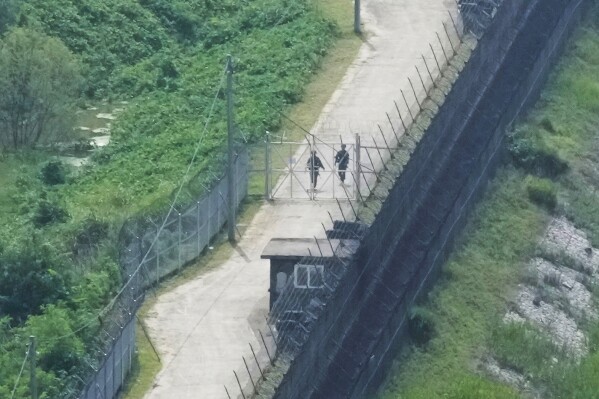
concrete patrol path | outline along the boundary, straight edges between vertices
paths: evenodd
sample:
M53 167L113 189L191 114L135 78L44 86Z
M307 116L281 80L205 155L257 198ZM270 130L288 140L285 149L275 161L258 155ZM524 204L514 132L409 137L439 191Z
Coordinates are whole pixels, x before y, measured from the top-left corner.
M270 340L264 317L268 314L269 263L259 257L270 238L298 238L325 237L321 223L331 226L329 211L336 219L343 219L336 201L318 200L319 196L326 197L338 182L331 179L320 187L315 201L279 199L263 204L229 258L218 267L160 296L150 310L145 320L149 333L161 356L162 368L145 399L208 399L227 398L224 385L234 399L241 396L233 371L237 373L245 390L251 384L241 356L243 355L255 372L255 364L248 343L256 349L264 348L258 330ZM444 56L437 36L437 32L447 53L451 49L443 24L447 27L454 45L457 39L448 11L457 19L456 3L452 0L370 0L363 3L362 15L365 40L356 59L348 70L342 82L327 104L311 132L322 141L354 143L355 133L360 133L362 145L383 144L378 125L384 126L385 135L391 147L396 140L385 113L390 113L396 134L402 133L394 99L409 122L409 113L401 94L402 89L413 112L418 108L407 78L411 78L418 96L424 91L414 66L421 70L425 86L431 84L421 57L425 57L433 75L439 74L429 43L433 46L439 63L444 63ZM296 156L300 165L308 158L305 149L299 148ZM261 364L268 363L264 349L257 353ZM343 212L346 216L353 214L346 199ZM310 179L306 173L299 177L308 188ZM374 160L375 170L382 167L381 160Z

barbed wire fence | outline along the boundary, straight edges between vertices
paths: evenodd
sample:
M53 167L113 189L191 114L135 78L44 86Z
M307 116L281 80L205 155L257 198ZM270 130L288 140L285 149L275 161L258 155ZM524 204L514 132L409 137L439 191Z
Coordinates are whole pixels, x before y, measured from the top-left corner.
M101 329L101 334L107 336L112 344L101 357L103 361L98 369L94 369L95 375L79 398L113 398L123 385L126 377L131 368L134 354L136 334L136 313L144 298L145 291L166 277L178 271L186 264L202 254L227 221L228 175L218 178L212 188L194 203L183 209L174 209L162 224L163 220L160 216L131 221L125 224L121 230L120 241L122 245L121 266L131 280L127 287L116 303L113 312L105 317L105 323ZM236 173L235 203L237 207L245 197L248 184L248 154L243 150L238 153L235 163Z
M223 387L227 397L258 398L271 398L295 356L300 352L314 324L347 272L349 258L356 255L358 244L364 237L368 229L367 225L381 207L387 193L406 164L432 118L443 102L459 72L463 67L481 34L490 23L495 11L490 15L486 10L482 11L475 2L466 3L458 1L459 16L449 13L451 25L443 24L443 33L447 40L444 45L438 33L439 48L430 44L430 54L421 56L422 62L415 66L416 75L415 79L408 78L410 89L408 95L402 89L400 99L394 101L394 113L386 113L387 120L370 123L370 129L366 130L362 126L353 128L359 131L371 131L372 142L361 146L357 168L346 173L356 188L355 193L348 192L345 197L349 207L349 212L337 201L343 220L336 220L331 216L322 226L329 248L318 248L317 252L303 258L295 267L294 274L288 279L280 296L275 302L267 319L267 337L273 341L267 343L261 330L263 348L268 354L268 360L261 363L253 348L254 369L243 356L244 369L234 371L237 387ZM312 142L315 147L331 145L319 137L309 134L306 143ZM494 1L489 3L495 7L499 6L500 1ZM344 243L340 247L335 240L340 240Z
M131 368L134 354L136 329L135 314L142 302L145 290L179 269L186 263L200 255L209 244L211 238L222 228L227 218L227 186L225 178L220 179L207 195L186 209L172 208L166 218L148 218L126 224L121 233L126 243L121 259L130 281L110 311L98 320L102 324L101 333L112 346L105 351L98 350L99 357L104 359L99 368L88 364L94 375L79 398L111 398L118 392ZM249 344L256 368L243 357L247 379L241 378L234 372L242 398L259 395L259 386L264 387L263 391L275 390L276 378L268 379L265 374L267 368L290 363L294 353L300 349L320 311L343 277L346 265L342 254L333 250L331 258L323 258L322 253L303 259L297 275L287 283L286 289L290 294L281 297L274 307L267 324L268 331L259 331L262 345L256 350ZM380 125L384 147L376 145L364 148L369 164L360 165L360 170L348 173L356 184L360 177L364 183L363 191L358 190L354 203L349 199L352 214L343 215L343 222L331 219L329 229L322 225L332 249L331 239L361 240L366 230L360 220L359 209L367 207L365 198L373 197L374 189L369 185L380 179L369 150L377 151L386 170L388 168L380 151L387 151L386 158L391 159L397 148L415 148L416 142L410 133L418 122L403 91L402 96L408 114L402 115L399 107L395 104L398 115L394 118L387 114L393 135L389 140L390 146ZM450 56L439 38L444 61L430 45L432 58L422 56L423 64L416 70L424 90L424 99L419 99L420 92L410 83L419 111L423 111L423 104L427 99L437 104L433 90L439 90L445 94L448 88L437 84L445 71L452 69L450 60L457 54L448 29L443 25L452 51ZM237 205L247 192L249 164L247 153L237 157ZM294 290L298 279L320 288L317 295L305 295L309 290ZM452 16L456 38L463 43L460 29ZM246 395L246 387L251 381L252 391ZM233 390L224 387L229 398ZM472 11L464 9L463 13L469 16ZM427 83L432 84L432 89L426 90ZM429 65L433 59L437 68ZM404 129L400 140L400 128ZM353 198L348 192L347 198Z

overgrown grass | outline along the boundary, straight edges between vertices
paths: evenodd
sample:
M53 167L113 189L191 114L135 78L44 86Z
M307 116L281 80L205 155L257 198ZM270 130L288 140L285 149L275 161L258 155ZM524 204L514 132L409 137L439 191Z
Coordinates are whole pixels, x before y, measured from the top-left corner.
M523 263L534 251L536 237L545 225L546 215L527 199L526 187L519 172L511 169L501 173L493 185L484 204L477 210L464 235L464 244L448 263L443 277L426 301L426 306L435 319L435 337L423 348L413 347L398 360L396 368L382 398L427 398L442 397L447 394L451 397L482 397L475 395L476 391L466 394L467 387L476 388L478 379L470 374L473 361L484 353L489 334L496 322L496 318L505 308L505 304L521 276ZM513 392L497 383L481 382L486 387L482 392L497 392L498 397L514 397Z
M345 0L332 0L328 1L318 0L312 3L318 13L328 20L334 21L338 27L338 34L334 45L325 56L318 72L305 87L302 100L286 111L286 116L303 128L309 130L314 126L322 110L340 83L347 69L355 58L362 43L361 38L355 35L353 28L353 7ZM280 129L275 133L279 136L284 135L287 141L303 141L306 133L299 127L287 119L283 119ZM263 173L255 173L250 176L249 191L251 195L260 196L264 194L264 178ZM264 168L265 147L261 144L252 148L253 167L258 170ZM274 168L280 168L285 166L280 158L271 159ZM276 181L276 176L272 179Z
M463 241L446 266L441 280L422 305L434 316L436 336L424 347L411 346L401 354L381 398L485 398L489 397L514 398L522 395L489 377L476 365L488 355L495 357L501 365L522 373L547 396L563 398L598 398L599 387L598 327L586 325L591 353L579 363L567 360L564 353L541 333L526 325L504 325L501 319L508 308L518 283L532 280L523 266L529 257L533 256L536 243L549 217L548 210L534 204L531 200L552 209L557 198L556 212L564 214L587 233L596 246L599 241L599 204L597 193L599 186L599 90L599 9L595 6L582 28L578 30L565 56L554 72L536 108L516 130L512 144L514 162L520 169L508 166L497 177L485 199L470 221L463 236ZM531 178L529 174L552 178L552 182Z

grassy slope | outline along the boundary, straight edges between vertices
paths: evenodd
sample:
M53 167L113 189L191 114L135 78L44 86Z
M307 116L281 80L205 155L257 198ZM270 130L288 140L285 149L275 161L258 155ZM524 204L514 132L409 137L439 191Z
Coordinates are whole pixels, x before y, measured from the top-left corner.
M351 3L343 0L320 0L313 3L324 17L337 23L340 29L340 34L333 48L327 53L318 72L306 86L302 101L290 108L287 115L302 126L309 128L315 123L322 109L336 88L348 67L355 57L361 44L360 40L353 32L353 9ZM126 388L122 399L141 399L151 386L156 375L160 371L161 365L157 358L151 345L141 328L138 328L137 344L138 348L138 355L130 384ZM185 270L183 275L160 290L166 291L194 276L216 266L228 258L230 247L226 244L217 247L213 254L203 258L195 265ZM287 121L283 123L281 130L289 133L291 137L303 137L299 128ZM258 208L255 203L244 208L240 223L249 222ZM263 177L255 173L253 184L256 194L260 195L263 193L261 185ZM149 300L142 308L140 314L141 318L151 306L153 302ZM263 154L258 147L255 155L255 159L263 159Z
M491 352L503 359L511 359L534 378L532 382L547 386L555 397L597 398L599 375L599 351L592 354L579 366L567 364L554 370L546 360L551 348L543 338L532 338L522 331L501 327L500 320L518 283L526 278L523 265L532 254L537 240L549 217L548 213L528 200L524 173L508 166L495 180L484 202L469 222L461 245L446 266L442 279L423 304L431 316L435 330L435 337L424 347L411 347L400 356L381 398L511 398L520 396L510 388L480 376L476 371L476 362L486 353ZM599 61L599 14L596 9L577 35L531 116L517 129L519 134L539 136L544 145L555 150L570 166L570 172L556 180L559 190L560 204L557 211L567 215L580 227L584 227L597 246L599 202L594 192L599 188L597 151L599 147ZM591 337L591 344L599 342L596 331Z

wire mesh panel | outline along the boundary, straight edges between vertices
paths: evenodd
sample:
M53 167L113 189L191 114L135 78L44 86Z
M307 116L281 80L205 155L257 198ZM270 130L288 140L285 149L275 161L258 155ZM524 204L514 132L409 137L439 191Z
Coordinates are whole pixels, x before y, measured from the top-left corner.
M228 203L228 184L226 176L217 181L207 193L184 209L171 208L165 216L143 218L126 223L121 230L120 239L122 245L120 260L124 276L127 281L103 327L104 332L113 341L111 346L107 351L102 364L79 397L83 399L110 399L116 396L131 368L135 345L135 314L142 300L144 290L199 256L210 241L222 228L227 221ZM237 208L247 193L248 183L248 154L242 151L235 160L236 179L234 199Z
M270 185L270 198L277 199L354 199L357 187L353 178L355 167L355 154L356 148L353 143L344 144L346 154L343 158L337 156L341 150L342 142L330 143L315 139L313 143L303 142L272 142L269 147L269 156L272 160L267 173L271 180Z
M125 249L121 251L121 260L124 270L133 272L141 263L141 272L144 288L156 283L162 278L175 272L185 264L198 257L209 244L211 239L220 231L227 221L228 211L228 184L226 175L218 181L205 195L184 209L171 209L167 218L158 217L132 221L124 226L121 233L122 241L126 242ZM236 208L247 195L248 181L248 154L242 151L235 160L236 180L234 198Z

